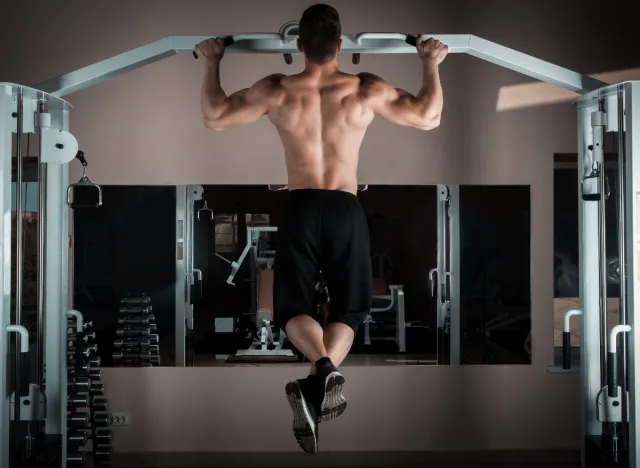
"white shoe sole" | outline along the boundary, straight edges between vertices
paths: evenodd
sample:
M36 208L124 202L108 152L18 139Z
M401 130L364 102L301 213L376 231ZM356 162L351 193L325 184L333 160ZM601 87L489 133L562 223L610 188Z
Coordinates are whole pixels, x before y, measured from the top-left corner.
M295 381L287 384L286 389L286 396L293 413L293 432L298 444L306 453L313 454L318 452L317 423L312 418L305 400L302 395L299 383Z
M348 403L342 393L345 382L345 378L338 371L334 371L327 376L325 380L325 394L321 406L321 421L329 421L337 418L345 412Z

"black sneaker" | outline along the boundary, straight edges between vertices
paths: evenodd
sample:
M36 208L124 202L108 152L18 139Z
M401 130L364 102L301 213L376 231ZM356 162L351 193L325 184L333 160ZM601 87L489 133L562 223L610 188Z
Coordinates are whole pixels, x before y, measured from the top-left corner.
M345 379L338 370L328 358L322 358L316 362L316 374L314 377L316 387L320 396L319 399L319 410L321 421L329 421L335 419L344 413L348 404L342 393L343 387L345 383Z
M304 383L298 380L287 383L286 390L287 399L292 409L294 417L293 422L293 432L298 444L306 453L313 454L317 453L318 449L318 426L319 416L317 411L309 398L303 391Z

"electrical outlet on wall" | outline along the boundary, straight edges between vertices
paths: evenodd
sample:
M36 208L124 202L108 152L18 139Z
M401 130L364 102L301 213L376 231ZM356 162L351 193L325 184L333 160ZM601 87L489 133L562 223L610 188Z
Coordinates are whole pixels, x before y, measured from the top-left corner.
M130 415L125 413L112 413L111 415L112 421L112 425L115 426L124 426L129 425L130 421Z

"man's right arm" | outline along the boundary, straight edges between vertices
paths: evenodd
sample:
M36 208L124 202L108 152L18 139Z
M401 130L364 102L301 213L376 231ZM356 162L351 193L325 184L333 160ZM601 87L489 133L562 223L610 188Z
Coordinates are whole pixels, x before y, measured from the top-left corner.
M403 90L394 88L388 83L380 78L370 74L359 74L363 87L367 90L366 95L373 109L374 113L397 125L408 126L424 130L430 130L439 126L443 105L443 93L439 75L439 65L447 55L448 48L438 41L431 39L427 41L419 41L417 48L423 63L423 77L421 89L415 96Z

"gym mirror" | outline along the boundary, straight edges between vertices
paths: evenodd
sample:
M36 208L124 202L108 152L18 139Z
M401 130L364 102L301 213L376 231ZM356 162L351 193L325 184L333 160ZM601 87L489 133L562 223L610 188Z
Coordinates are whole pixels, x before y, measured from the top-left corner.
M530 186L459 186L460 287L460 363L464 365L483 364L526 364L530 362L530 351L526 344L530 329L531 316L530 231Z
M279 222L286 192L263 186L103 186L103 206L98 210L74 210L74 306L93 322L103 366L202 366L301 363L301 357L274 322L272 285ZM359 330L345 365L431 365L448 363L447 332L439 326L439 298L429 283L430 270L437 264L440 195L441 186L369 186L358 194L368 220L371 249L373 292L371 313ZM528 331L530 308L529 279L529 187L473 187L458 187L460 270L450 272L450 279L460 282L461 363L517 363L527 360L523 345ZM318 278L316 312L322 322L331 294ZM489 358L488 347L503 349L499 359ZM445 248L457 245L449 241Z

